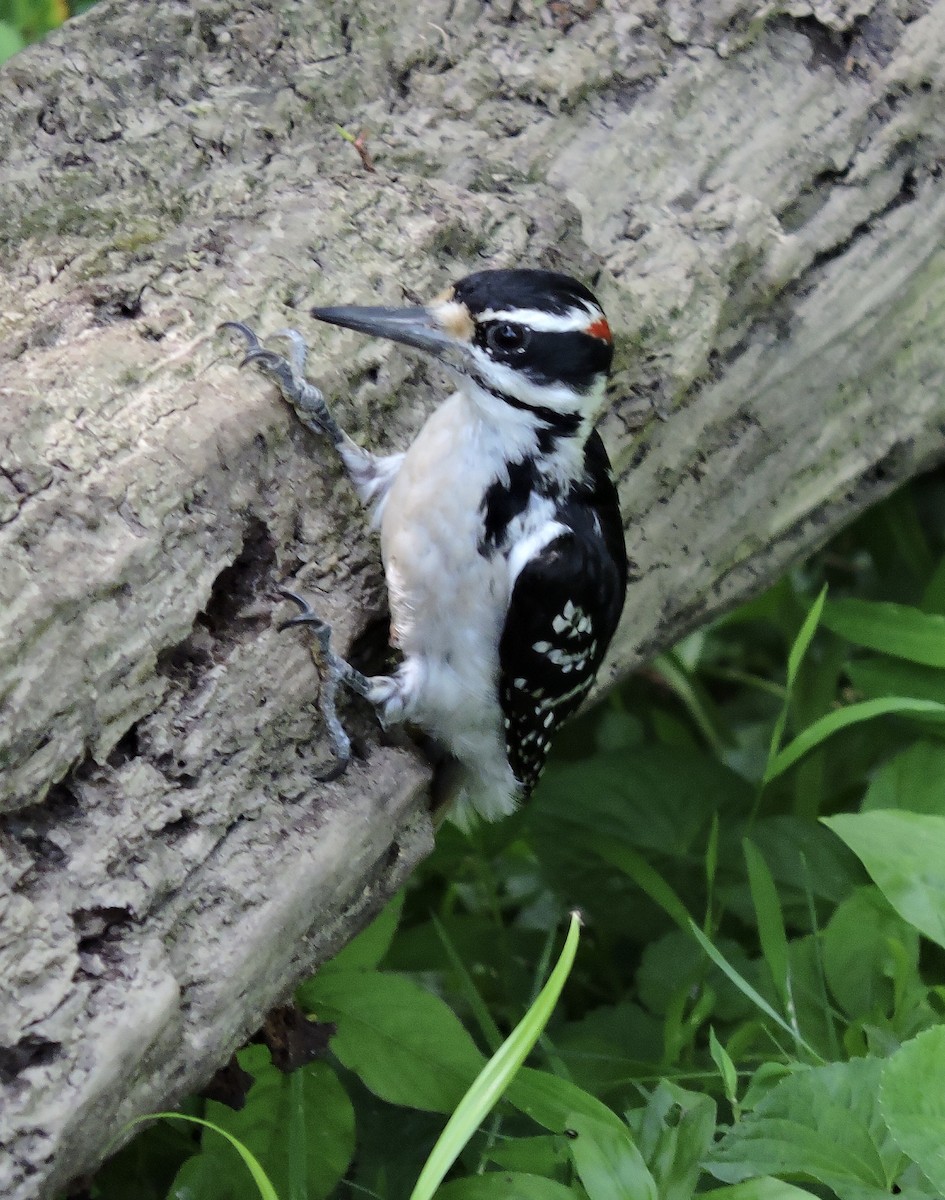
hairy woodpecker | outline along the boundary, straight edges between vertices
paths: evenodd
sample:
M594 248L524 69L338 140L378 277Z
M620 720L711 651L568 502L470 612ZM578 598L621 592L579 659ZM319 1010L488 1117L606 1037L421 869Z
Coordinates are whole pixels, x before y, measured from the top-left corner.
M443 359L456 378L457 390L435 410L406 452L380 457L361 448L337 425L318 389L304 379L306 347L300 333L286 329L287 357L265 347L245 323L228 323L249 342L243 363L253 363L275 381L304 424L330 440L379 529L391 612L391 643L403 653L403 662L391 676L365 677L332 651L328 626L297 595L286 593L303 611L287 624L310 623L320 644L325 672L321 704L338 762L333 777L347 766L351 746L335 712L335 695L341 682L371 701L383 723L409 721L435 737L460 765L463 779L450 817L467 827L476 814L489 821L510 813L538 782L555 729L584 701L617 625L624 602L627 562L618 499L606 451L594 426L605 405L605 387L612 357L612 335L601 307L587 288L565 275L538 269L479 271L460 280L423 308L337 307L312 309L316 319L405 344Z

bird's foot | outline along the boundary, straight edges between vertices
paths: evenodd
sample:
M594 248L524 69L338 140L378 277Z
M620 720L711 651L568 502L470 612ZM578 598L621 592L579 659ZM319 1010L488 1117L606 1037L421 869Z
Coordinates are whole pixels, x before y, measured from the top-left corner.
M280 631L302 625L311 627L318 647L318 653L324 669L321 683L320 710L325 723L336 762L320 779L326 781L338 778L348 767L351 756L351 742L337 714L337 694L342 683L374 706L383 727L403 719L404 700L399 681L395 677L383 676L367 677L334 652L331 646L331 629L327 622L314 612L307 600L295 593L285 589L279 589L281 595L298 606L300 613L278 625Z
M341 685L345 684L358 694L364 695L370 689L366 677L335 653L331 646L331 629L327 622L315 613L306 599L286 589L279 589L279 594L297 605L301 612L279 624L279 631L303 625L310 627L318 648L318 655L323 668L319 705L336 762L330 769L318 778L322 781L330 781L342 775L348 767L351 757L351 741L337 713L337 694Z
M240 364L241 368L251 363L277 384L284 399L288 402L304 425L317 434L329 437L334 445L338 445L344 435L331 413L319 388L306 380L304 375L308 352L304 337L295 329L282 329L272 336L289 342L288 355L282 355L263 344L254 330L244 322L227 321L220 328L232 329L246 339L248 349Z

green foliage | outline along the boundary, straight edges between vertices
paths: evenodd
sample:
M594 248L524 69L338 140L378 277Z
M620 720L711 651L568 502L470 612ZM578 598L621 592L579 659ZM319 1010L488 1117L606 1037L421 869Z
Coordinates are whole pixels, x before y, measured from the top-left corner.
M889 1059L883 1068L879 1097L879 1107L886 1125L906 1156L912 1159L924 1178L931 1184L927 1194L940 1196L945 1193L945 1160L942 1149L945 1144L945 1092L941 1086L945 1067L945 1028L939 1026L924 1032L908 1042Z
M219 1140L232 1149L243 1163L250 1175L261 1200L279 1200L272 1183L258 1159L244 1142L234 1134L210 1121L190 1115L180 1115L172 1113L159 1113L154 1115L161 1119L186 1121L201 1127L209 1134L215 1134ZM190 1174L198 1179L203 1190L208 1194L214 1194L214 1185L220 1181L209 1168L213 1163L217 1141L213 1140L204 1154L189 1161L181 1174L187 1175L189 1166L197 1167ZM171 1190L177 1194L185 1190L178 1179Z
M576 914L572 914L569 933L557 965L546 983L520 1022L485 1065L451 1116L425 1164L409 1200L431 1200L434 1193L484 1118L501 1099L547 1024L573 965L578 943L579 920Z
M902 918L945 949L945 873L941 870L945 862L945 817L902 811L875 810L871 812L839 815L824 820L856 853L885 897Z
M468 1032L444 1001L411 979L385 971L324 971L301 989L300 1002L320 1019L335 1022L339 1030L332 1043L335 1055L344 1066L358 1075L367 1088L384 1101L434 1112L450 1113L485 1062Z
M945 1195L941 1148L945 1141L945 615L945 487L934 477L892 498L772 590L687 639L563 733L555 761L530 805L515 817L466 837L447 824L403 895L298 994L308 1013L338 1025L329 1058L283 1079L258 1046L241 1053L256 1082L241 1113L196 1100L187 1107L243 1143L282 1200L369 1196L405 1200L418 1183L441 1200L690 1200L873 1200L894 1194L916 1200ZM260 1193L232 1145L214 1133L161 1126L144 1132L98 1176L93 1196L248 1200ZM542 986L561 943L564 916L577 906L587 921L570 976L554 1011Z
M709 1168L719 1179L736 1182L764 1174L809 1178L830 1188L842 1200L869 1200L887 1195L907 1163L881 1115L878 1094L883 1064L879 1058L868 1057L816 1067L801 1068L784 1077L724 1137L709 1156Z
M39 40L70 17L78 15L91 7L95 0L21 0L0 0L0 64L28 44Z
M312 1200L319 1200L330 1195L349 1167L354 1148L355 1118L352 1104L333 1070L326 1063L310 1063L287 1077L273 1066L264 1047L250 1046L239 1053L240 1066L255 1078L242 1110L236 1111L216 1101L206 1102L206 1112L214 1127L201 1138L201 1151L183 1163L168 1194L219 1200L253 1194L243 1180L231 1147L235 1142L241 1154L246 1151L256 1160L277 1197L305 1196Z

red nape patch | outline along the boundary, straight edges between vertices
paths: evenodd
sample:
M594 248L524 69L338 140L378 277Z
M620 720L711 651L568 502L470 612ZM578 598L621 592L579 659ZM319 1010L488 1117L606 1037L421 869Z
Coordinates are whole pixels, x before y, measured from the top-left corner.
M584 332L589 335L609 343L612 342L612 334L608 322L604 317L600 317L587 326Z

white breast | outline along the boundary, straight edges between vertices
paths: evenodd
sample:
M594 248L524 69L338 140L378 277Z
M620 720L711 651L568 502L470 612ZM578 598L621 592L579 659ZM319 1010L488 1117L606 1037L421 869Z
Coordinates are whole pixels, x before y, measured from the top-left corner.
M494 728L497 720L497 647L508 596L508 565L500 555L489 559L477 552L482 529L481 500L495 473L495 457L483 443L489 435L466 398L457 393L435 411L405 455L386 502L381 523L382 548L392 615L392 640L420 675L415 720L436 733L456 724L456 716L466 709L466 724Z

